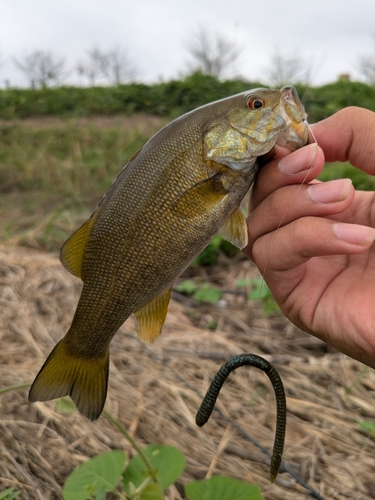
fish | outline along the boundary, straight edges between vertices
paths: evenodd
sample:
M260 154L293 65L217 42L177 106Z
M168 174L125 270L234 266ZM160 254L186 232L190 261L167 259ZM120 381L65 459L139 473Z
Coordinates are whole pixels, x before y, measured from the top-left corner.
M53 349L37 375L29 391L29 402L45 401L69 395L82 415L93 421L101 415L106 400L109 371L109 346L114 335L129 316L134 314L139 340L150 344L159 337L166 318L172 288L175 281L217 233L242 250L248 243L246 220L239 206L255 179L259 166L258 157L270 152L276 144L295 150L308 142L307 116L296 91L291 85L280 89L254 89L204 105L181 116L164 127L130 158L91 216L62 246L60 258L65 268L83 281L82 292L69 330Z

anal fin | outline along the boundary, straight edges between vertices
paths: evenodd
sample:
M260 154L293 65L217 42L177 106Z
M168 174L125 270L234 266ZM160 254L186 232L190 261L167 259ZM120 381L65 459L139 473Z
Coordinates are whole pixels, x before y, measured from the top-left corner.
M222 237L230 242L237 247L241 249L247 246L248 242L248 232L247 227L246 220L239 206L227 219L221 228L220 227L219 233Z
M171 293L171 289L168 289L167 291L157 297L140 309L134 313L136 320L137 333L140 340L146 343L152 343L159 337L166 318Z

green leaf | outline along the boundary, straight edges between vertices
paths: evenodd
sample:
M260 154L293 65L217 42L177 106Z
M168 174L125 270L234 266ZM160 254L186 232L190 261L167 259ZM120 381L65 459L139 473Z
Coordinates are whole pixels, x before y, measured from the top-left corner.
M249 299L254 300L264 300L273 296L268 286L264 281L263 278L258 277L260 278L255 278L251 281L252 289L250 293L249 294Z
M94 496L100 496L103 492L109 492L114 490L118 483L124 468L125 460L125 454L120 450L114 450L97 455L76 468L68 477L64 485L63 494L64 500L86 500Z
M224 476L215 476L207 480L194 481L187 484L185 488L185 493L189 500L262 500L262 496L258 484L251 484L228 477Z
M58 412L63 413L72 413L77 411L76 405L74 403L70 398L68 398L62 397L64 398L57 399L55 403L55 408Z
M105 500L106 498L106 491L102 489L95 495L95 500Z
M151 483L143 490L140 496L140 500L164 500L164 495L162 490L159 484L155 483Z
M185 467L185 459L180 450L174 447L160 444L151 444L142 451L150 462L153 468L157 473L158 479L163 489L165 489L176 481ZM149 475L147 468L140 456L136 455L129 463L123 474L124 480L124 489L128 495L130 492L129 483L132 482L137 489Z
M187 293L185 294L190 295L192 294L196 291L197 287L197 286L193 280L185 280L183 281L177 285L176 289L180 292L183 293Z
M216 265L218 257L219 252L222 245L225 241L221 236L217 234L214 237L205 249L201 253L192 263L191 266L204 265Z
M18 497L21 493L21 491L17 490L16 490L12 487L7 489L2 492L0 492L0 499L3 500L13 500Z
M221 290L216 288L209 285L203 285L194 293L193 298L198 302L214 303L221 299L222 297L222 292Z
M266 300L263 305L263 311L266 313L264 314L269 314L277 312L280 312L280 309L277 303L273 298L270 298Z
M366 421L359 421L358 423L361 428L362 429L369 432L370 433L375 437L375 424L374 422Z
M237 287L243 287L248 286L252 284L252 279L244 279L240 278L235 280L234 285Z

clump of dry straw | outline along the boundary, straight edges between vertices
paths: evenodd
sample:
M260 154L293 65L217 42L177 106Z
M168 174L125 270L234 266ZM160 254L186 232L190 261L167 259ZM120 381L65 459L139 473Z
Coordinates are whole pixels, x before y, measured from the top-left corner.
M259 483L265 499L304 499L307 491L289 474L282 471L274 485L269 484L269 458L239 434L228 422L215 412L202 430L195 425L195 413L211 379L224 361L236 353L252 352L265 356L279 371L287 393L288 423L284 458L289 467L324 499L375 499L375 437L360 428L358 421L375 419L375 372L329 348L317 340L298 330L279 314L269 318L263 316L260 305L249 304L241 294L225 293L227 307L207 306L191 307L190 303L172 300L164 332L157 344L145 346L137 340L132 319L126 322L112 343L109 391L106 407L131 433L141 445L155 442L179 446L187 460L187 466L179 482L167 491L167 499L182 499L185 482L218 474L229 475L245 481ZM21 499L56 499L62 497L62 484L73 468L95 454L114 448L123 448L130 458L133 452L127 442L103 417L93 424L76 413L65 415L56 412L54 402L28 404L26 389L0 396L0 492L10 486L22 491ZM67 332L79 295L81 283L63 269L56 255L10 245L0 247L0 357L1 387L31 382L51 348ZM236 371L221 392L218 403L222 412L260 443L271 450L274 437L275 405L273 391L266 376L254 369L243 368ZM235 279L253 276L255 271L250 262L243 261L225 268L216 268L209 277L231 291ZM206 327L214 321L218 325L214 332Z

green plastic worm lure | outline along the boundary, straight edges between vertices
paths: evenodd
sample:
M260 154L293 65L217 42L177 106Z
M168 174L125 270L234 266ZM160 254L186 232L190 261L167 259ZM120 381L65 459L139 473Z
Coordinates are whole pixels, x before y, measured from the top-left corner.
M224 364L219 370L212 381L210 386L196 414L196 424L200 427L204 425L208 420L213 410L220 391L225 381L231 372L241 366L247 365L254 366L266 373L272 383L276 398L277 406L276 429L273 451L270 466L270 479L273 484L278 474L281 465L282 455L284 447L286 427L286 398L282 381L274 366L260 356L253 354L241 354L233 357Z

